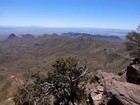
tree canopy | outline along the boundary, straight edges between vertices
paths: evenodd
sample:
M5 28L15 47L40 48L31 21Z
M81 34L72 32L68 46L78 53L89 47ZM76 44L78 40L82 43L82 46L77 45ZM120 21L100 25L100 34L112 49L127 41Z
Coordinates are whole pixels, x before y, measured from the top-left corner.
M19 90L16 95L15 94L14 100L17 105L24 105L24 103L28 103L31 105L50 105L51 103L55 105L60 105L58 104L67 105L71 104L76 105L73 103L80 103L81 99L83 101L85 98L85 84L84 79L83 77L92 71L87 68L86 64L82 65L81 64L79 60L75 57L69 57L65 59L60 58L55 61L53 65L53 69L48 73L48 76L39 75L41 74L39 72L31 74L30 78L28 80L23 86L19 88Z
M140 57L140 33L136 32L131 32L126 35L127 42L126 40L125 44L127 51L130 51L130 56L135 57ZM138 29L139 31L140 27L139 25Z

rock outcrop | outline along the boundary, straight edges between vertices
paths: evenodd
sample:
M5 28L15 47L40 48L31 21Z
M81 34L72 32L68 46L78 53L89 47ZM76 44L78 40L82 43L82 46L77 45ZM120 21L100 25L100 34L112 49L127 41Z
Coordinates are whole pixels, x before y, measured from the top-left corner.
M93 101L95 105L140 105L140 85L139 87L140 81L140 65L137 61L136 63L130 63L130 64L127 68L127 69L122 71L122 72L117 75L111 73L107 73L102 71L98 71L95 77L97 83L92 84L92 89L90 89L90 92L89 92Z
M128 82L136 84L140 84L140 64L133 64L135 65L131 65L127 67L126 76Z
M104 85L104 90L102 98L101 105L140 105L140 86L138 85L133 84L126 82L122 82L114 80L113 80L109 82L107 80L105 87Z
M127 67L126 74L126 78L128 82L136 84L140 84L140 58L131 58L130 63L131 64Z

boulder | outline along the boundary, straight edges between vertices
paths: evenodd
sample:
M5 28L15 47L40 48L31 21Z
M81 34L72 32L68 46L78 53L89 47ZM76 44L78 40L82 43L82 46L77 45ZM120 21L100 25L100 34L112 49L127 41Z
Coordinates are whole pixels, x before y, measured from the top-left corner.
M104 87L106 83L106 81L115 80L119 80L119 76L116 75L112 73L107 73L100 70L96 72L98 73L95 75L95 78L97 82L95 85L95 83L91 85L90 89L91 88L92 88L90 92L91 97L94 103L94 105L99 105L102 100L104 89Z
M95 76L97 81L96 85L93 85L92 83L92 88L90 94L92 99L94 103L94 105L140 105L140 86L136 84L128 83L130 82L125 81L127 70L120 76L110 73L104 72L99 70ZM139 69L133 65L132 67L136 69Z
M130 64L127 68L127 69L120 72L116 75L111 73L104 72L99 70L95 76L96 82L97 80L96 86L93 85L92 91L90 93L92 99L94 103L94 105L140 105L140 85L139 87L140 81L140 58L132 58Z
M104 90L102 98L102 102L101 100L100 105L140 105L140 86L138 85L133 84L126 82L122 82L114 80L110 82L106 81L106 85L104 86Z
M126 78L128 82L136 84L140 84L140 64L134 64L127 67L126 75Z

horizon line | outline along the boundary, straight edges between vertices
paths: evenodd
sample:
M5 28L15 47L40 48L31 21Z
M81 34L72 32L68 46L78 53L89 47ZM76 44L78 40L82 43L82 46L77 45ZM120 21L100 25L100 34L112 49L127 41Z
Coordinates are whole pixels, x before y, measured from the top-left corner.
M112 28L108 27L110 28L100 27L77 27L67 26L63 27L59 26L61 27L57 26L39 26L35 25L25 26L15 26L11 25L13 26L9 25L9 26L4 25L0 25L0 27L12 27L10 28L14 27L17 28L15 27L19 28L17 27L22 28L70 28L77 29L75 28L79 29L77 28L81 29L79 28L84 29L108 29L121 30L136 30L138 29L134 29L120 28Z

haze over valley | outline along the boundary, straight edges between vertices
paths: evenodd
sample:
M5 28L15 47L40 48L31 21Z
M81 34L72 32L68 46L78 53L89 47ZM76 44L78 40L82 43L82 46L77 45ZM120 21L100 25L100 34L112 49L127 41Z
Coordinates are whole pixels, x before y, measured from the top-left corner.
M82 33L86 33L96 35L100 34L98 35L113 36L118 36L122 38L125 38L125 35L129 32L133 31L135 30L123 29L113 29L97 28L61 28L57 27L59 28L55 27L2 27L1 25L0 30L0 39L1 39L8 37L11 33L17 34L16 35L20 36L24 34L33 34L35 36L39 36L45 34L50 34L55 33L60 34L68 32L73 32L77 33L75 32Z

